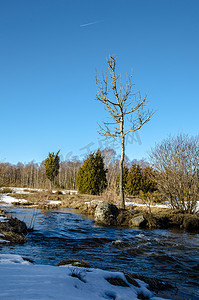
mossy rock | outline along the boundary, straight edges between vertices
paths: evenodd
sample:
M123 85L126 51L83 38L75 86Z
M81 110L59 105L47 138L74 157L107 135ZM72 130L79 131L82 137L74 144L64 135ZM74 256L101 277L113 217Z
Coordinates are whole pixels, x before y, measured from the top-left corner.
M131 226L134 227L144 228L146 226L146 222L147 222L144 216L142 215L136 215L138 216L133 216L131 220Z
M117 217L119 213L119 212L118 208L114 205L108 202L100 202L96 208L95 213L95 222L106 226L117 226Z
M70 265L78 267L91 268L90 264L88 263L83 260L74 259L71 259L67 260L63 260L55 265L58 266Z

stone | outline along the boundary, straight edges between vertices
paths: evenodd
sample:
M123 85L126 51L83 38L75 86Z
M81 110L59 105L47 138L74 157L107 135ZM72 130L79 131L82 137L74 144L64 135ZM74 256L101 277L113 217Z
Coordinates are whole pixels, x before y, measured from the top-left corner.
M140 216L136 216L131 219L131 226L134 227L144 227L146 224L146 220L143 215L138 215Z
M5 222L0 222L0 233L4 235L6 240L10 241L12 243L19 244L23 244L25 241L26 243L26 236L28 232L28 230L26 224L22 221L21 221L16 218L14 218L10 217L12 218L7 218Z
M115 240L117 241L113 241L112 244L114 246L117 248L122 249L129 248L130 246L131 245L127 242L126 242L119 240Z
M2 231L6 231L6 232L10 231L18 234L24 234L24 236L28 232L26 224L22 221L18 220L20 219L14 218L8 218L7 221L0 224L0 228Z
M119 213L119 211L117 207L115 205L108 202L100 202L96 208L94 218L96 223L97 223L108 226L116 226L117 224L117 217Z

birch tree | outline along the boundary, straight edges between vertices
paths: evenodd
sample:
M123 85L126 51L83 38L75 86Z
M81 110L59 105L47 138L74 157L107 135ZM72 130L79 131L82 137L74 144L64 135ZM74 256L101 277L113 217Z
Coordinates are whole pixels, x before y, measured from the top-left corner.
M148 122L153 114L153 112L145 109L147 102L147 98L146 94L142 99L140 92L133 93L132 74L127 76L125 87L122 84L121 75L116 75L116 58L110 55L107 60L108 68L108 72L104 75L102 73L102 80L99 80L96 74L96 83L98 91L96 96L98 101L103 104L110 117L110 121L106 122L103 122L103 125L99 125L100 129L99 133L104 136L116 139L119 138L121 146L120 169L120 182L119 186L120 194L120 199L121 207L125 208L124 192L123 181L123 171L125 151L125 139L128 134L140 130L143 125Z

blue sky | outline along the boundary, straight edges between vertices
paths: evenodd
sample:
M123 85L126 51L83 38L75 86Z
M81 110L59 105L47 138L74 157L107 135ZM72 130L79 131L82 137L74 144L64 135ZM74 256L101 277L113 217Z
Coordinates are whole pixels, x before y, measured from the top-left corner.
M157 111L152 118L127 145L126 152L130 159L139 159L147 157L147 153L156 143L160 142L170 134L175 135L182 132L194 135L198 134L198 122L199 100L198 92L199 80L199 0L103 0L97 1L89 0L9 0L0 2L0 91L1 111L0 126L1 130L0 161L13 163L34 161L39 162L45 159L49 152L57 152L60 148L63 159L78 155L81 159L88 149L94 151L100 146L111 146L110 142L106 144L98 133L98 123L107 120L107 115L101 104L96 101L95 71L99 74L107 69L106 60L109 54L117 56L117 68L125 83L126 73L133 71L133 80L136 89L140 90L143 96L147 93L150 108ZM118 153L120 148L114 146Z

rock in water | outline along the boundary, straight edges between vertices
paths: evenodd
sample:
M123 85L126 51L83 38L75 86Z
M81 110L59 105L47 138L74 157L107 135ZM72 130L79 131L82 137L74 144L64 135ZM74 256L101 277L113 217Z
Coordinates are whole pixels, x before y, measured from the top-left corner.
M117 207L115 205L108 202L100 202L96 208L95 213L95 222L98 223L109 226L116 226L117 224L117 217L119 213L119 211Z
M144 227L146 223L146 220L143 215L138 215L140 216L133 217L131 220L131 226L134 227Z
M4 235L5 239L13 243L15 243L20 244L25 242L26 240L25 236L27 235L28 231L26 224L22 221L21 221L16 218L10 218L8 217L5 222L0 222L0 233L2 233Z

